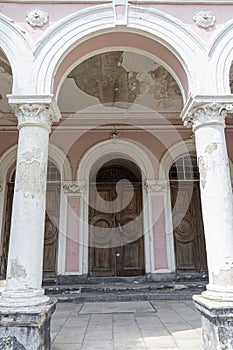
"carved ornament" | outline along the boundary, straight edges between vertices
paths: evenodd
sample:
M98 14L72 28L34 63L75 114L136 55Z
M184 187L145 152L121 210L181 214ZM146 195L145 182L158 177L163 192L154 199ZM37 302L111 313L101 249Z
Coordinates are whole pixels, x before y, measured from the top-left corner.
M29 24L33 27L41 27L47 23L48 23L49 18L49 14L45 11L43 9L39 9L35 8L37 9L33 9L27 12L26 16L26 20L28 24Z
M80 182L76 182L68 181L67 182L63 182L63 187L64 193L71 194L84 194L86 192L87 186L87 185L85 181Z
M216 103L209 103L207 104L203 104L203 105L192 109L187 115L184 119L184 125L187 126L191 126L194 128L198 126L210 123L219 123L225 125L225 117L226 115L225 110L222 104Z
M15 336L8 336L0 338L0 350L7 350L5 349L14 350L26 350L26 349L23 344L20 343Z
M216 20L216 19L212 12L207 10L200 10L196 12L193 18L194 21L198 26L206 29L214 25Z
M55 119L53 113L50 108L49 105L41 104L24 104L17 106L15 109L15 114L18 120L18 126L19 130L22 126L29 125L35 125L39 126L44 127L50 130L51 122Z
M145 185L146 190L150 193L163 193L168 192L169 186L167 182L166 181L156 180L146 180Z

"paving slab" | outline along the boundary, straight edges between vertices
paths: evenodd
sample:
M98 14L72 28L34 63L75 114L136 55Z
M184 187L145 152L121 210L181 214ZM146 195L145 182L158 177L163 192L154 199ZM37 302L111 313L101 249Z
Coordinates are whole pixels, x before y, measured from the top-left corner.
M164 301L108 302L103 302L85 303L79 306L68 302L66 306L58 304L57 310L54 314L52 320L52 350L162 350L201 350L201 319L200 315L195 308L192 301Z
M147 301L137 301L135 302L89 302L85 303L79 312L80 315L85 314L102 314L102 313L106 314L111 313L109 314L116 313L128 313L149 312L156 312L153 306Z

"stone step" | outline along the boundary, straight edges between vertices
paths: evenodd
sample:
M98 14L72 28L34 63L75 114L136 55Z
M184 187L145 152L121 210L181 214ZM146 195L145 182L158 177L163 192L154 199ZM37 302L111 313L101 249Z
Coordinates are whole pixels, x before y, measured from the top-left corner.
M119 301L142 300L177 299L191 299L193 294L199 294L206 289L206 282L202 280L202 283L198 282L188 282L184 284L180 283L112 283L90 284L68 285L45 286L45 293L51 297L56 299L61 302L74 302L97 301Z

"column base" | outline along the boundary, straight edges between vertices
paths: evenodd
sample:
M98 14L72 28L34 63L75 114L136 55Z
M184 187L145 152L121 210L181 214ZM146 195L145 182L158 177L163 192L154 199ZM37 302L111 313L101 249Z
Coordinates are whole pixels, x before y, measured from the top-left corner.
M32 290L24 289L20 290L5 290L2 294L0 298L0 306L1 310L9 309L13 310L15 308L17 311L26 309L29 307L34 307L42 305L49 303L50 299L48 296L44 295L44 289L37 289L39 290L30 289Z
M50 350L51 348L50 330L51 316L55 310L56 306L56 301L51 301L43 306L31 307L26 308L22 311L16 311L13 307L12 311L9 307L8 311L0 309L0 349L34 350Z
M212 300L208 299L201 295L193 296L194 303L196 307L201 313L202 324L202 328L203 350L233 350L233 302L217 301Z

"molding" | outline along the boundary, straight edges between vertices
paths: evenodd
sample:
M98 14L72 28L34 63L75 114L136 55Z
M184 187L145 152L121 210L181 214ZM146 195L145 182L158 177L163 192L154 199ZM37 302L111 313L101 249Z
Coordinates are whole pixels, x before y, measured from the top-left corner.
M78 181L84 181L85 179L89 179L89 175L94 163L98 160L100 161L104 158L107 159L110 155L111 159L117 157L121 157L125 159L133 160L135 163L141 170L146 178L151 179L155 179L155 170L153 166L152 161L146 152L135 142L130 142L126 140L118 138L119 139L114 140L115 142L111 139L103 141L95 145L88 150L81 159L78 168L77 173L77 177Z
M168 149L167 150L163 155L160 161L159 168L159 177L160 181L168 181L169 184L169 171L174 162L182 156L184 155L191 154L196 154L195 140L192 138L193 139L188 138L190 139L183 140L175 144Z
M68 181L72 179L72 174L71 165L69 160L64 152L58 147L51 143L49 143L49 151L48 155L49 159L50 159L55 162L55 163L59 169L61 176L61 181Z

